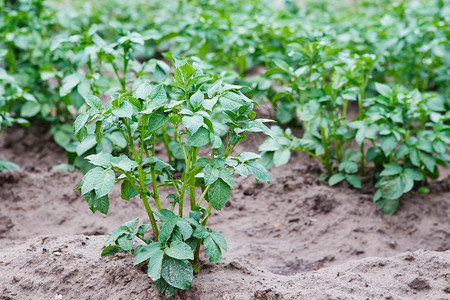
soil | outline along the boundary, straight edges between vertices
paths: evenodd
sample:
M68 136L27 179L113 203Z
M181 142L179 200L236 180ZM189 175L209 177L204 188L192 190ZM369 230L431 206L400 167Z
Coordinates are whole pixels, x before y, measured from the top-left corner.
M191 289L177 294L178 299L450 299L450 176L429 185L431 193L425 196L413 192L403 197L399 210L391 216L383 215L373 202L369 181L362 190L355 190L344 184L334 187L319 179L322 170L319 164L302 153L295 153L287 166L270 170L273 182L269 184L256 183L253 178L236 178L236 187L229 202L222 211L213 213L208 225L225 235L229 248L218 265L209 264L204 254L201 259L201 271L194 279ZM72 190L82 178L81 172L50 171L55 165L66 162L65 152L53 143L46 127L36 126L30 129L10 128L0 140L0 156L19 165L21 170L0 173L0 299L160 299L160 295L141 267L132 267L132 257L123 253L112 258L99 257L106 236L112 229L137 216L147 223L145 212L139 199L121 201L119 188L112 191L109 215L92 214L78 191ZM239 150L254 150L261 141L261 137L254 135Z

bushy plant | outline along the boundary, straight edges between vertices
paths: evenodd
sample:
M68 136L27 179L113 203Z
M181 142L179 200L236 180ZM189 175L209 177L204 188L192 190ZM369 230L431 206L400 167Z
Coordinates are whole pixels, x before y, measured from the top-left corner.
M240 87L220 82L211 82L212 78L185 61L175 60L174 81L168 84L149 85L146 81L134 91L115 94L104 106L98 97L90 95L85 98L89 110L78 117L74 124L74 133L81 140L86 138L89 126L95 126L95 134L98 142L102 141L104 132L112 128L121 132L126 141L127 154L116 156L103 152L85 157L94 167L87 172L78 187L93 212L97 211L106 214L110 205L108 195L116 183L121 183L121 197L125 200L140 196L151 223L139 225L138 218L126 223L113 230L106 240L110 245L103 250L102 255L113 255L119 251L131 252L136 256L134 265L148 261L148 275L155 281L158 288L167 295L172 295L179 289L190 288L194 271L198 271L199 254L202 244L211 263L216 263L221 260L222 250L228 249L224 237L206 226L212 209L221 210L228 200L234 187L234 174L237 173L245 177L252 173L256 180L270 182L270 177L264 167L258 163L259 155L247 152L233 153L237 144L244 140L248 132L263 132L271 134L270 130L262 123L267 120L255 119L254 103L239 91ZM176 173L174 165L168 162L167 156L159 157L155 154L158 141L158 134L163 128L173 128L172 134L167 134L166 138L175 143L184 160L185 166L181 175ZM225 135L221 137L212 119L214 115L220 113L227 127ZM161 187L172 189L165 202L161 197ZM137 244L135 238L141 240Z

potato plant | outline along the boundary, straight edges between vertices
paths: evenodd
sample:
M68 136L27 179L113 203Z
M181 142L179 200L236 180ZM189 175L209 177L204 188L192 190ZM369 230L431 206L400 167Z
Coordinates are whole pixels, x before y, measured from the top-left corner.
M335 132L341 132L339 143L327 143L329 136L333 142L333 117L327 113L327 102L322 99L309 101L313 108L309 111L317 113L314 118L308 118L307 113L300 114L305 124L305 132L301 138L295 137L289 128L283 131L280 127L271 128L277 136L278 144L270 137L258 149L263 152L263 161L266 166L287 164L292 150L304 152L322 162L326 170L324 178L328 178L329 185L334 185L346 180L355 188L362 188L361 180L358 175L358 170L364 170L366 163L372 163L376 170L376 192L373 200L386 213L393 213L398 209L400 196L412 190L416 184L419 192L425 193L429 190L425 186L427 178L435 179L439 177L439 165L446 166L450 159L448 152L450 145L450 134L448 106L440 95L431 93L423 94L416 90L411 91L397 86L392 88L385 84L375 83L375 88L379 96L363 99L364 109L359 111L358 117L352 120L340 119L341 129ZM333 101L338 110L343 109L343 102ZM343 156L339 158L339 150ZM316 125L309 120L315 120Z
M113 128L121 133L126 141L127 154L116 156L102 152L85 157L94 167L87 172L78 187L92 211L107 214L109 206L108 196L114 185L120 183L122 199L127 200L139 195L151 224L140 224L137 218L114 229L107 239L108 246L103 250L102 255L113 255L119 251L130 252L135 255L134 265L147 262L148 276L152 278L160 290L167 295L173 295L177 290L190 288L194 272L198 272L199 253L202 245L212 264L219 262L227 245L223 235L206 226L212 210L221 210L227 202L234 187L234 173L247 177L250 173L259 181L270 182L269 172L258 162L259 155L247 152L235 153L234 149L239 142L244 140L248 132L272 133L263 123L268 120L255 119L254 103L239 91L239 86L225 84L220 81L210 82L212 78L185 61L175 60L175 71L172 83L150 84L145 82L132 92L116 93L104 106L98 97L91 95L85 97L88 111L78 116L74 124L74 133L81 140L86 138L90 124L95 125L95 134L98 142L102 140L104 131ZM169 163L166 156L156 157L156 144L168 141L175 142L184 159L185 167L181 174L176 173L173 164ZM221 114L227 127L225 136L220 136L212 118L217 112ZM158 141L158 134L164 128L172 128L163 141ZM173 190L167 196L167 200L161 199L161 188Z

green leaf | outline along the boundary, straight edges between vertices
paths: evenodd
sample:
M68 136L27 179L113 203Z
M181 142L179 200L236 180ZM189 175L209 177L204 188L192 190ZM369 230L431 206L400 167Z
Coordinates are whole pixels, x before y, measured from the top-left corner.
M403 170L402 166L395 164L386 164L384 165L384 169L380 174L380 176L391 176L395 175L400 174L404 171Z
M122 225L127 227L129 231L133 231L136 230L137 227L139 223L139 218L135 218L135 219L128 221Z
M414 169L408 168L407 168L404 173L405 173L405 176L407 176L411 178L411 179L415 181L419 181L423 180L423 174L419 171Z
M176 218L176 217L175 213L170 210L164 208L158 211L155 211L154 214L163 222L167 221L167 220L172 218Z
M229 188L234 188L234 180L233 176L234 174L230 170L226 168L222 168L220 171L219 177L227 184L231 187Z
M83 195L91 211L94 213L97 211L99 211L104 214L106 215L108 213L109 207L109 196L105 195L101 197L97 197L94 191L92 191L88 193Z
M188 260L179 260L166 256L164 256L162 263L161 277L169 284L174 287L180 289L188 289L192 283L193 275L193 268L191 264Z
M87 122L89 118L89 114L80 114L76 119L74 123L74 133L75 135L84 127Z
M255 178L258 181L270 182L271 180L270 176L268 172L262 165L255 161L249 161L247 165L248 170Z
M148 264L148 269L147 273L149 277L156 281L157 280L161 278L162 263L163 261L164 255L164 251L160 250L158 250L154 253L153 253Z
M182 84L186 87L190 87L188 86L188 82L189 80L196 71L196 69L190 65L186 63L185 63L179 67L177 67L175 72L174 77L177 82Z
M203 125L204 124L204 120L202 116L197 114L192 115L194 116L185 116L182 118L182 122L183 124L187 129L191 135L195 134Z
M410 191L411 191L414 186L414 180L410 177L404 174L400 177L402 178L403 189L402 193L403 191L404 194L409 192Z
M420 194L428 194L430 193L430 189L426 187L421 187L416 191Z
M288 148L282 150L278 150L274 152L273 160L276 167L278 167L282 165L287 164L290 158L291 153L290 149L286 149Z
M237 173L242 176L246 178L247 176L248 178L248 170L247 166L243 165L238 165L235 169L236 173Z
M225 238L219 233L215 231L212 231L210 234L211 237L218 246L225 250L227 250L227 244Z
M388 85L379 83L375 83L375 88L377 92L384 96L388 98L390 98L392 94L391 88Z
M132 250L134 245L133 240L134 234L124 234L117 239L117 241L122 250L123 250L126 252L128 252Z
M201 107L204 100L204 96L202 92L199 90L191 96L189 101L194 109L197 109Z
M129 228L127 226L123 225L116 227L108 236L105 242L106 243L115 243L118 238L122 235L128 232L129 232Z
M171 243L169 247L165 249L165 253L166 255L176 259L182 260L183 259L188 259L193 260L194 256L192 250L190 246L184 242L179 241L175 241Z
M150 224L143 224L139 226L137 232L136 231L136 236L143 238L145 234L147 231L151 226Z
M163 126L165 124L166 124L169 119L169 116L162 108L152 112L149 116L148 130L149 132L153 132L157 130Z
M136 98L142 99L144 100L148 98L152 90L151 87L148 82L145 82L139 86L136 90L134 94Z
M29 118L34 116L39 113L39 112L41 108L40 104L38 103L28 101L24 104L22 106L20 110L20 114L22 117Z
M193 233L193 229L189 222L184 219L178 219L176 226L177 226L180 231L180 232L182 235L184 240L185 240L189 239L192 235Z
M121 249L119 245L109 245L102 250L101 255L102 256L113 256L117 253L121 251Z
M133 267L151 258L156 252L161 251L161 243L157 242L150 243L152 244L147 245L140 249L135 258L133 263Z
M155 102L156 104L161 105L167 102L167 95L164 87L162 84L158 84L160 85L155 86L152 91L151 90L150 97L151 101Z
M445 101L442 97L434 97L432 98L427 100L426 103L426 104L431 110L439 112L446 112Z
M446 152L447 150L447 148L446 143L439 139L435 139L432 144L434 149L437 153L442 154Z
M103 169L100 167L96 167L87 172L84 178L83 177L83 182L81 188L82 196L93 190L95 190L97 198L99 198L108 194L112 189L114 185L115 181L115 176L114 172L110 169Z
M208 143L210 142L210 135L209 131L206 128L202 127L195 132L195 134L189 134L187 140L189 148L190 147L195 147L199 148L204 146Z
M218 179L213 183L208 191L208 200L215 209L218 210L222 209L223 207L226 203L231 195L231 189L229 185L221 179Z
M75 166L70 164L59 164L55 166L51 169L51 172L61 171L65 171L74 172L75 170Z
M399 199L393 199L381 198L378 200L374 202L381 208L382 212L386 214L390 214L394 213L397 209L399 205Z
M403 195L403 191L405 187L402 177L403 176L395 176L391 177L382 177L382 178L379 182L379 188L381 189L382 197L388 199L398 199Z
M366 133L366 128L363 127L358 130L356 135L355 140L360 147L364 141Z
M238 111L240 107L247 103L241 96L233 92L228 92L219 98L219 100L220 104L226 109L231 111L236 112Z
M83 79L81 74L77 73L73 73L63 78L62 85L60 89L60 96L62 97L70 93L72 89L80 83L82 79Z
M94 165L99 166L106 168L111 167L112 155L108 153L106 153L102 151L103 152L97 153L99 154L90 155L85 157L90 163Z
M138 167L138 164L134 161L129 158L125 155L124 156L123 154L118 157L111 157L111 165L120 169L126 172L129 172L133 170Z
M112 114L120 118L131 118L133 114L133 107L129 102L125 101L124 103L123 101L119 108L114 109L112 110Z
M96 139L94 135L89 135L77 146L76 151L77 155L80 156L81 156L88 151L94 147L97 143Z
M424 164L428 171L433 172L436 166L436 162L435 158L431 155L421 151L419 151L419 155L420 159L423 163Z
M388 156L391 154L396 147L397 145L397 140L395 136L396 135L390 134L389 135L381 136L380 139L380 145L385 155Z
M329 185L332 186L338 184L338 183L343 181L346 178L344 174L340 173L337 173L330 177L328 181Z
M406 144L402 144L395 152L395 157L398 159L400 159L404 157L409 154L410 151L407 145Z
M14 163L0 158L0 172L7 170L18 170L20 169L18 165Z
M93 109L97 111L101 111L102 109L102 104L100 99L96 96L92 95L89 95L85 97L85 101L88 106Z
M355 175L347 175L346 178L347 181L355 188L361 189L362 185L361 181L359 177Z
M214 241L211 237L207 237L207 238L203 240L203 244L205 247L205 252L209 258L210 262L214 264L218 263L221 259L222 258L222 254L220 249L219 247Z
M168 284L163 278L160 278L155 281L155 284L158 289L166 298L170 298L174 296L177 293L177 289L174 287Z
M173 231L178 220L178 216L174 216L166 220L162 223L160 227L160 231L158 239L159 242L164 243L169 239Z
M246 162L252 160L256 160L261 158L261 156L257 154L250 152L243 152L237 157L240 162Z
M96 142L100 144L103 138L103 132L102 121L97 121L95 129L95 136Z

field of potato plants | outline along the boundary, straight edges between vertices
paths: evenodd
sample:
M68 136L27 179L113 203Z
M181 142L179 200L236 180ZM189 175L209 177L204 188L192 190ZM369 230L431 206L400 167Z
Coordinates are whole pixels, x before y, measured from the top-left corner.
M372 299L450 299L450 2L446 0L173 0L96 0L7 0L0 2L0 299Z

